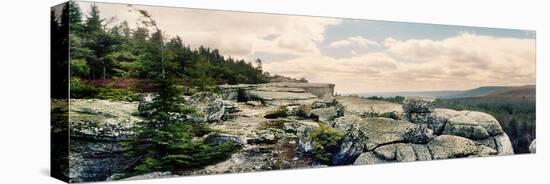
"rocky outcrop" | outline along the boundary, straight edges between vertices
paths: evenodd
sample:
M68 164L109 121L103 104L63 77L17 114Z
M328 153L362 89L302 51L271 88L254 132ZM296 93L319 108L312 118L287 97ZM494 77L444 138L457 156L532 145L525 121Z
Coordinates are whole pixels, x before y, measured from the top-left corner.
M293 104L305 104L310 105L314 102L319 100L330 101L333 99L334 88L334 84L310 83L302 83L283 82L279 83L272 83L252 85L222 85L217 87L221 90L221 95L224 100L239 101L245 102L248 101L260 101L262 104L267 105L279 106Z
M270 84L220 86L220 94L205 92L186 97L186 104L197 108L200 114L173 117L196 120L201 122L208 121L210 128L220 130L197 138L211 144L224 144L230 142L240 145L240 149L228 159L203 168L183 171L177 175L188 175L218 173L255 171L293 168L316 167L321 165L310 155L319 147L308 138L314 130L326 125L338 131L337 145L331 147L329 161L325 163L330 165L369 164L403 162L513 154L511 142L496 119L487 113L472 111L461 111L434 108L432 98L406 98L402 104L373 100L357 97L332 97L334 86L330 84L290 83L272 83ZM135 115L138 108L138 103L116 102L101 100L72 100L70 109L71 117L71 181L99 181L110 177L116 180L116 173L121 173L134 159L123 157L126 151L120 143L132 134L131 129L140 118ZM171 173L155 172L130 178L135 179L175 176Z
M201 92L196 94L195 94L189 98L186 102L188 104L194 106L205 115L204 117L204 121L212 122L221 120L222 117L225 113L225 108L228 103L224 103L223 99L218 95L210 92Z
M120 143L128 138L131 133L131 129L140 118L133 115L137 110L138 103L120 102L113 102L105 100L83 100L71 99L70 104L70 140L69 163L70 171L69 176L70 182L101 181L116 173L123 171L133 159L123 155L127 151Z
M339 96L335 98L338 103L339 104L344 107L344 115L356 115L362 117L386 117L394 119L402 119L403 114L403 110L402 106L396 103L387 102L383 101L371 100L359 97L349 96Z
M328 123L332 127L347 133L339 143L339 148L334 152L331 160L333 165L350 164L369 164L393 162L401 162L470 157L479 157L495 155L503 155L514 154L510 141L496 120L491 116L485 113L472 111L456 111L448 109L435 109L433 105L433 99L427 98L407 98L401 108L392 103L375 101L356 97L336 97L336 102L345 107L344 116L336 118ZM391 112L402 115L401 118L387 117L383 112ZM361 106L371 106L366 108Z

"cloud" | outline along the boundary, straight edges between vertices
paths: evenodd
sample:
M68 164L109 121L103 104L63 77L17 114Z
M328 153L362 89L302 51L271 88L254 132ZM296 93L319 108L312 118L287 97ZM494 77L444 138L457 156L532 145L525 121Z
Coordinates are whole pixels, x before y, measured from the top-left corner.
M297 16L278 15L257 13L247 13L241 12L175 8L147 6L135 6L136 8L147 10L157 22L160 28L165 30L170 36L179 36L194 48L203 45L212 48L217 48L222 55L248 59L253 58L256 53L260 52L272 54L282 54L300 56L320 55L320 51L317 45L324 40L324 32L327 26L341 23L340 19ZM131 9L126 5L97 3L103 17L109 17L116 16L119 21L127 20L134 27L133 23L139 18L138 13L127 11ZM81 7L85 12L89 10L90 3L80 2Z
M452 90L473 88L485 85L518 85L531 84L535 82L535 41L531 39L508 38L485 36L464 33L442 40L419 39L400 40L387 38L384 43L384 50L346 58L333 58L324 56L314 57L302 57L275 63L264 65L265 70L273 73L297 77L304 77L313 82L328 82L335 83L337 91L345 93L355 93L377 91L407 91Z
M380 47L380 44L375 41L370 40L366 38L360 36L356 36L354 37L349 37L343 40L341 40L335 41L329 44L330 47L335 48L339 48L351 46L356 46L364 48L368 48L369 46L373 46Z

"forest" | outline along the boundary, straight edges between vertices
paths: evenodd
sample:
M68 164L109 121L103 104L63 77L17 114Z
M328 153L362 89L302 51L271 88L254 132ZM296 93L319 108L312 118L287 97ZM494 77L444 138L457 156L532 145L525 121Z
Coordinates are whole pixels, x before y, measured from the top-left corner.
M129 10L138 14L140 18L136 28L132 29L126 21L116 23L117 17L102 17L97 6L92 4L88 13L84 14L76 3L70 2L67 15L70 33L69 37L70 55L71 97L78 98L93 98L123 100L136 100L132 92L148 92L155 91L150 84L150 81L163 74L170 73L178 85L188 87L185 89L208 90L214 85L223 84L237 84L241 83L254 84L267 82L269 74L263 74L261 66L263 61L259 59L254 60L255 65L244 60L221 56L219 50L201 46L193 48L178 36L169 37L158 26L152 15L146 11L129 6ZM163 68L161 73L156 73L159 67Z

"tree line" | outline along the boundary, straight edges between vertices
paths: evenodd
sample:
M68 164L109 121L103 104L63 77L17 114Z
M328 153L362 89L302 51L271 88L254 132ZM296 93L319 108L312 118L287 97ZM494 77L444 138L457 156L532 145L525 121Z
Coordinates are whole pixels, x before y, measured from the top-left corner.
M166 71L174 74L179 85L184 85L201 89L220 84L236 84L243 83L254 84L268 82L268 76L263 73L260 59L255 60L256 66L245 60L222 56L219 50L201 46L193 48L178 36L169 38L159 27L151 15L146 11L129 6L129 11L133 11L140 16L135 28L131 28L127 21L118 22L116 17L106 18L101 16L99 8L93 3L88 14L84 16L77 3L71 2L67 11L70 28L69 40L70 46L70 65L71 77L83 81L112 80L133 78L142 79L154 79L158 73L154 73L155 69L163 65ZM157 53L150 54L153 50ZM162 59L163 63L158 63Z

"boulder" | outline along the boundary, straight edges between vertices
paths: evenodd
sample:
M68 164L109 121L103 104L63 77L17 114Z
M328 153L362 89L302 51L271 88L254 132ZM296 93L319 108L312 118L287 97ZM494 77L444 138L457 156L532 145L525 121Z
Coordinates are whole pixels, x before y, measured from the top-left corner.
M355 160L365 149L364 143L367 136L363 130L359 129L358 124L353 124L344 136L339 142L338 147L336 152L331 155L331 163L334 165L343 165L352 164Z
M372 152L366 152L359 155L353 164L354 165L362 165L373 164L388 163L389 161L382 159L377 156Z
M250 139L247 140L247 143L252 144L272 144L276 142L281 139L285 138L285 136L286 136L284 131L280 129L271 128L267 128L267 129L260 130L256 132L256 138Z
M238 136L229 134L217 133L211 133L207 135L206 134L204 141L208 144L222 145L223 144L232 143L237 145L241 145L241 146L245 144L245 140L244 142L243 139Z
M435 138L428 144L428 148L432 154L432 159L442 159L455 158L477 156L477 157L482 156L496 155L497 151L491 148L484 146L479 143L473 141L466 138L457 136L449 135L442 135Z
M438 135L442 134L443 131L447 122L451 118L462 115L463 114L458 111L457 111L449 109L444 109L436 108L433 112L429 113L411 113L407 114L407 120L408 120L413 123L423 125L427 125L431 130L432 128L433 133Z
M405 137L406 131L417 126L409 122L397 120L386 118L365 118L365 122L361 124L358 127L366 133L367 139L365 139L366 148L369 150L373 150L380 145L382 145L394 142L402 142L406 141Z
M403 162L416 161L416 155L415 151L411 145L402 143L398 143L396 144L392 144L381 146L375 149L374 152L377 155L387 160L395 160L399 162Z
M354 115L344 115L344 116L336 118L333 122L332 120L329 125L332 127L342 131L347 131L352 125L356 124L360 124L364 122L364 119L358 116Z
M496 148L495 148L498 153L498 155L513 155L514 153L514 151L511 142L509 138L506 133L502 133L493 137L495 141Z
M189 98L186 102L186 103L194 106L201 112L205 115L204 120L209 122L213 122L221 120L222 117L225 113L224 102L222 98L218 95L210 92L199 92L201 93L197 93Z
M433 131L425 126L416 126L407 129L404 135L404 140L408 142L415 143L423 144L427 143L432 140L435 136L433 135Z
M529 152L532 153L536 153L536 139L532 141L529 147Z
M450 119L449 120L444 129L443 134L455 135L472 139L485 139L489 137L489 134L485 128L483 127L477 122L464 115L454 117Z
M310 111L310 117L311 117L318 120L322 122L329 122L333 120L338 117L337 109L334 107L327 107L325 108L320 108L314 109Z
M491 135L496 135L500 134L504 132L498 121L492 116L486 113L473 111L462 111L465 116L473 120L479 124L482 127Z
M434 104L435 98L429 97L405 97L404 101L403 102L403 108L404 112L409 114L412 113L429 113L433 111L434 109Z

